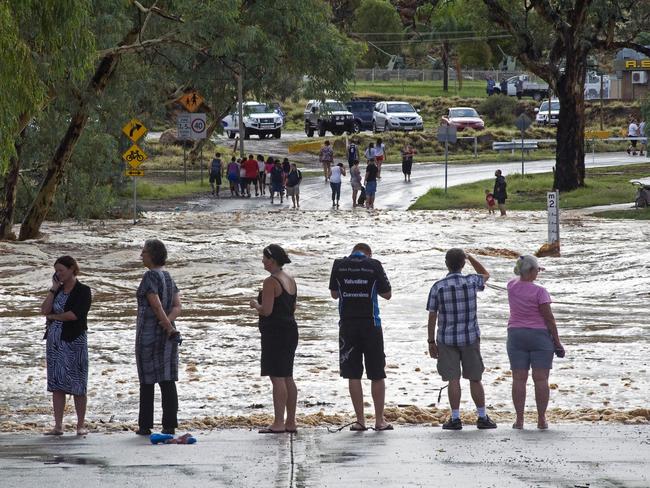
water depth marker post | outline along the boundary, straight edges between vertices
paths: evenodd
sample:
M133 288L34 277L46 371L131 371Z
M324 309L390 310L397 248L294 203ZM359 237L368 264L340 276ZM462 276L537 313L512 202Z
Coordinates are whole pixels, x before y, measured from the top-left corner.
M559 252L560 240L559 213L559 193L557 190L552 192L547 192L547 202L548 224L548 245L556 245Z

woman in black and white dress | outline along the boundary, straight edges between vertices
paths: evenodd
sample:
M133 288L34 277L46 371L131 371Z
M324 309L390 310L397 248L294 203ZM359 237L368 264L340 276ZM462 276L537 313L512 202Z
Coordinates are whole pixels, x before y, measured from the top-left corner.
M136 433L140 435L149 435L153 426L154 387L157 382L161 390L162 410L162 433L174 434L177 423L178 400L176 386L178 379L178 354L179 336L173 321L180 315L181 307L179 291L169 272L163 269L167 258L167 251L163 243L155 238L146 241L141 252L142 262L147 269L137 290L137 301L138 305L135 352L140 386L139 417L138 422L139 428Z
M88 361L87 328L87 315L91 305L91 293L90 288L78 281L79 266L72 256L62 256L55 261L52 285L41 307L41 311L47 320L46 338L47 390L52 393L54 416L54 428L44 433L48 435L63 435L63 415L65 406L66 394L73 395L77 419L76 434L86 435L85 418L87 399Z

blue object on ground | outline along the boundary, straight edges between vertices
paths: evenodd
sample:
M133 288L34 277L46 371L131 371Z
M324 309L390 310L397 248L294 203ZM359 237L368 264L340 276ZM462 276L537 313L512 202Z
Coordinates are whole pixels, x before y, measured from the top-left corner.
M173 435L169 434L152 433L150 436L150 440L152 444L156 444L163 443L168 440L172 439L175 437Z

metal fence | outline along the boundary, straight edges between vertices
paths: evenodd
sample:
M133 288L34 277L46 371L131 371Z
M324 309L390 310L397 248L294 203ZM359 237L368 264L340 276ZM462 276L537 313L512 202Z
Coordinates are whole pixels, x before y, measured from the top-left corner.
M442 81L445 70L423 69L401 69L389 70L372 68L374 69L359 69L355 70L355 81L368 81L372 82L379 81ZM522 72L506 72L495 70L468 70L460 72L463 80L468 80L485 81L488 77L492 77L497 83L502 80L524 73ZM448 69L449 80L456 80L458 77L456 70ZM542 81L527 73L531 77L531 81Z

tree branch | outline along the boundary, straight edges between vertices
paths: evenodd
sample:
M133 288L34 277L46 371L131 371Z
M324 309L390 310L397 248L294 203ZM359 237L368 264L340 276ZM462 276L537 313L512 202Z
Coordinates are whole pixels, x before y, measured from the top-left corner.
M178 22L184 23L182 16L170 14L161 9L154 5L158 2L156 1L153 6L148 8L143 6L139 1L133 0L134 5L140 12L148 14L155 14L161 17Z

